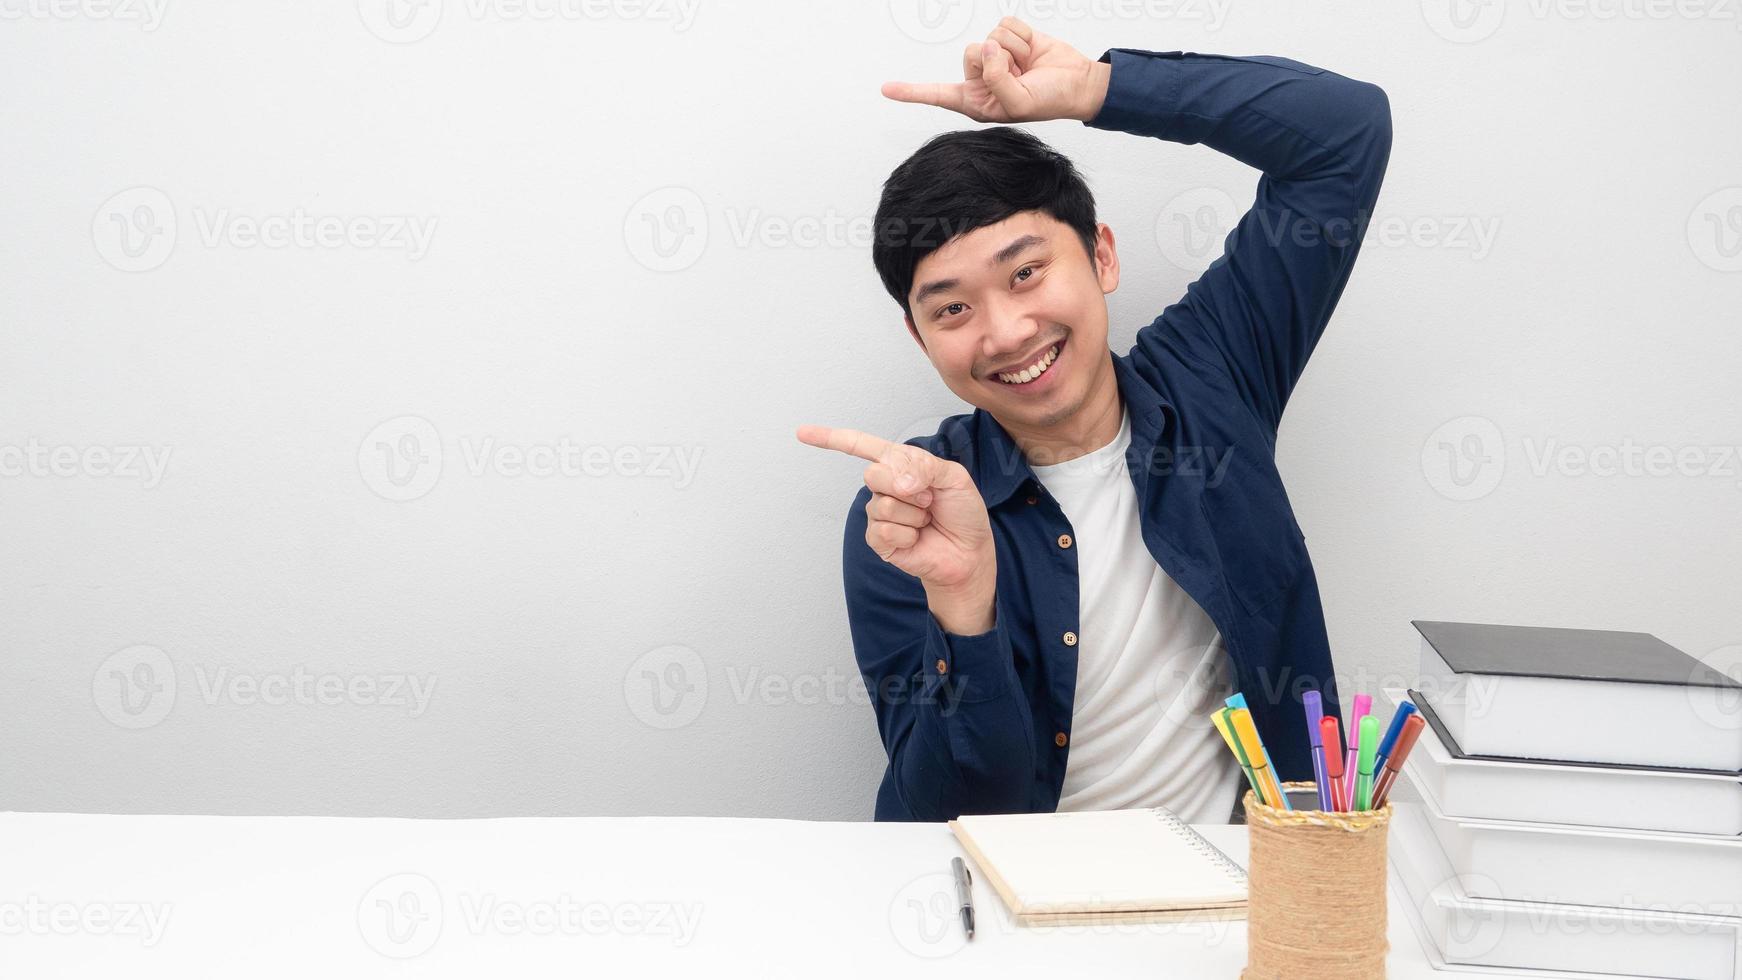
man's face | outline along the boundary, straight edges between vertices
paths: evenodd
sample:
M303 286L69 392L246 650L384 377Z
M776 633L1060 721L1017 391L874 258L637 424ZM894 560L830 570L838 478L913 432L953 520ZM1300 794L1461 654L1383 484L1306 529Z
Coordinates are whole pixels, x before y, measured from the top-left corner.
M1105 295L1118 286L1118 264L1109 227L1097 226L1096 263L1092 263L1080 237L1069 226L1042 212L1028 211L953 239L919 261L909 296L911 314L906 323L948 387L965 401L992 414L1008 429L1040 430L1056 426L1079 411L1097 386L1112 383Z

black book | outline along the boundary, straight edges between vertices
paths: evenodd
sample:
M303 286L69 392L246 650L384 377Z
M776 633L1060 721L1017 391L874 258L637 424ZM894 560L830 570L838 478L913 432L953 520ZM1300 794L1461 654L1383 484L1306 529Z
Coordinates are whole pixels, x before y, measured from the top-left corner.
M1419 691L1465 753L1571 762L1732 771L1742 770L1742 683L1647 633L1426 621L1413 622L1422 637Z

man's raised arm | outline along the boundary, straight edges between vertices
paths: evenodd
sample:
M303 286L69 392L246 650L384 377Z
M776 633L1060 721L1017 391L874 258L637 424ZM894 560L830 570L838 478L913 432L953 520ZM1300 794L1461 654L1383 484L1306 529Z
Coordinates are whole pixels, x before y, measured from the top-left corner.
M1188 144L1201 143L1262 171L1254 204L1229 234L1222 254L1188 289L1185 297L1139 333L1137 352L1154 356L1171 344L1223 361L1247 402L1272 431L1348 280L1386 169L1392 138L1389 101L1380 87L1279 57L1241 57L1112 49L1100 59L1112 69L1104 99L1087 125Z

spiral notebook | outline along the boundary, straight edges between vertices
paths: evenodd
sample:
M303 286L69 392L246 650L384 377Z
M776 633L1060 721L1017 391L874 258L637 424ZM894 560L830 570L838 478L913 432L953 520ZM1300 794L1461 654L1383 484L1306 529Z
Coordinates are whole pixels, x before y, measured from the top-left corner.
M1183 919L1242 919L1247 915L1247 878L1241 867L1166 808L1132 810L963 816L948 824L983 878L994 887L1019 925L1058 925L1111 921L1171 921Z

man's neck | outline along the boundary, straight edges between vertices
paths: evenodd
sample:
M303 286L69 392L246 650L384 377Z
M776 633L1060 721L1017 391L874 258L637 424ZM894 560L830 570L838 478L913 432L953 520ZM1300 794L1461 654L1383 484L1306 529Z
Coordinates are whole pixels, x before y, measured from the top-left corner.
M1117 437L1123 420L1124 405L1114 372L1109 351L1090 393L1079 410L1057 424L1041 428L1014 426L999 420L1031 465L1051 465L1074 459L1108 445Z

